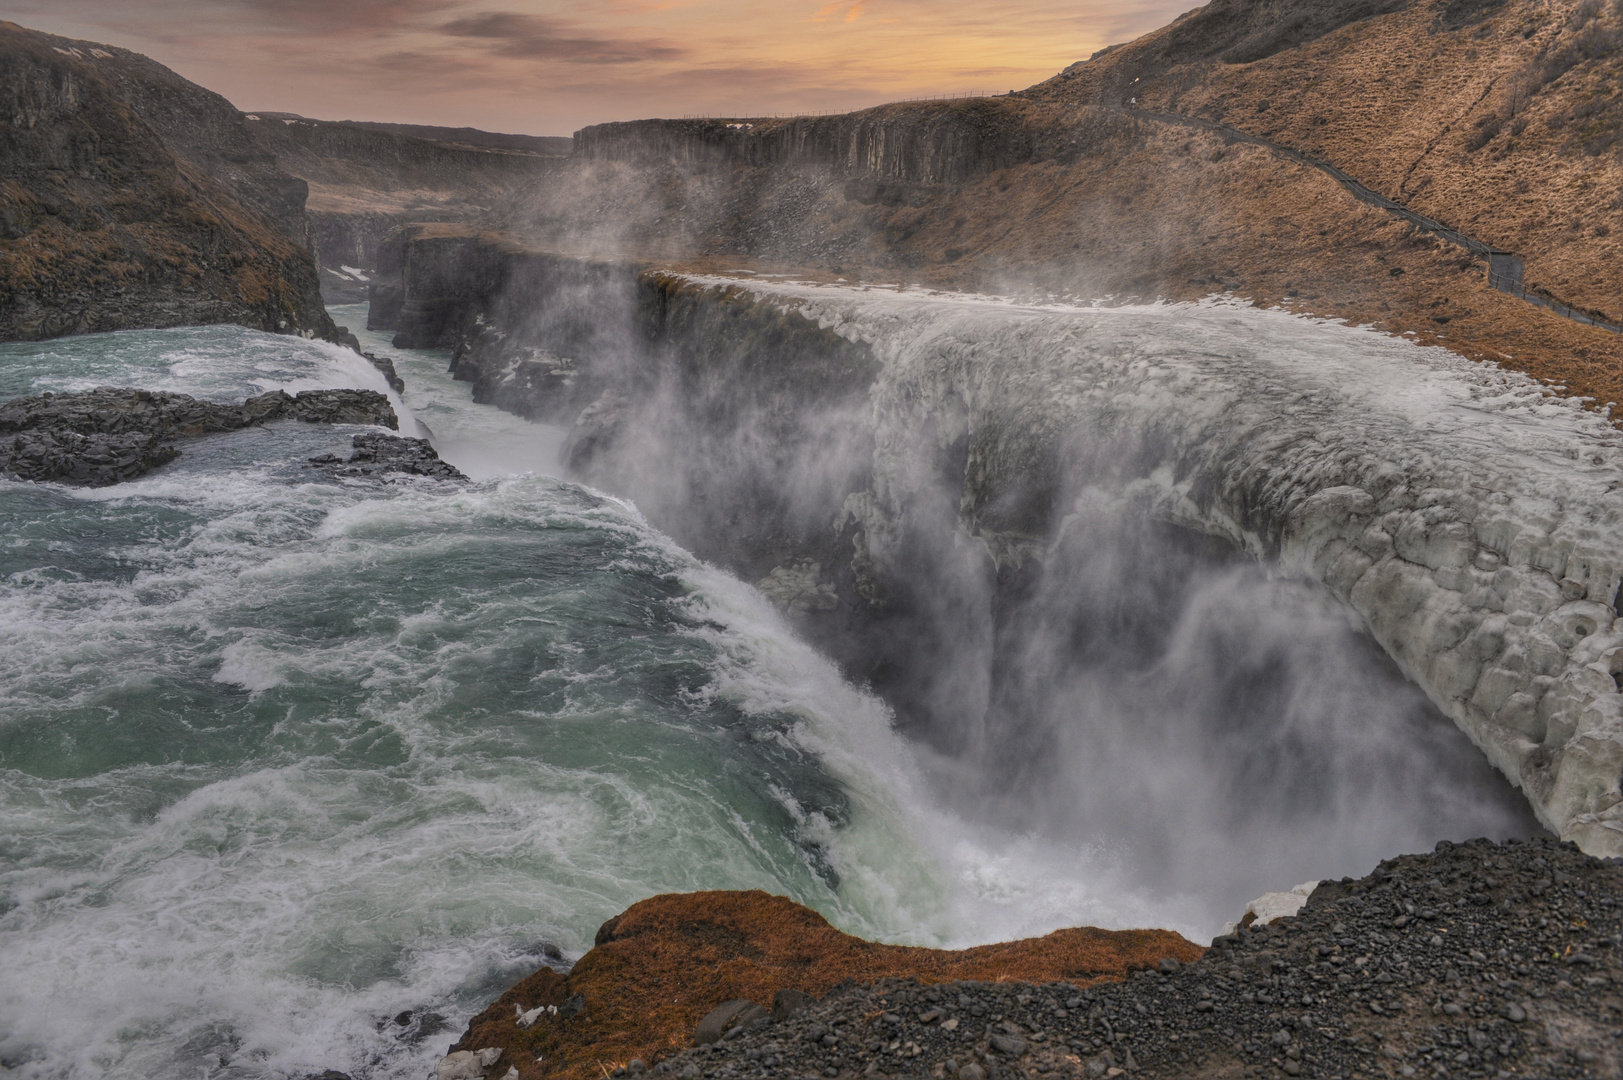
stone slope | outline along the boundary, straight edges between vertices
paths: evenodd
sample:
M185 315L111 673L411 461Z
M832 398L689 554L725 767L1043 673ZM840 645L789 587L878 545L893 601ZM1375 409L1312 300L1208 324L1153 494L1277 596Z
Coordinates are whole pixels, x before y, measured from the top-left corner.
M1091 63L1080 64L1026 93L1037 100L1078 104L1133 105L1225 123L1333 162L1392 199L1526 257L1528 281L1623 322L1623 222L1623 7L1593 0L1412 3L1272 4L1246 0L1223 0ZM1287 49L1257 50L1247 43L1334 11L1345 21Z
M0 22L0 300L0 340L39 339L73 333L231 321L258 329L333 337L336 331L321 301L303 210L304 186L254 146L231 104L129 50L60 38Z
M1071 981L957 982L894 979L839 990L793 1017L755 1022L731 1038L653 1064L652 1073L683 1078L846 1076L1068 1077L1135 1076L1151 1078L1495 1076L1614 1077L1623 1074L1623 870L1546 841L1498 846L1474 841L1386 861L1363 879L1321 883L1299 915L1218 938L1199 961L1134 972L1126 981L1084 988Z

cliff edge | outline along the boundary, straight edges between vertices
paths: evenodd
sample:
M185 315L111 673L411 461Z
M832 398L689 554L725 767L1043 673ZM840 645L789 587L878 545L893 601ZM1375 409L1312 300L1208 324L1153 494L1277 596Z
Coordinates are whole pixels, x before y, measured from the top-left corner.
M0 21L0 340L37 340L77 333L229 322L262 330L334 338L337 332L322 303L304 215L305 184L277 168L273 157L254 144L237 110L225 99L128 50L47 35Z

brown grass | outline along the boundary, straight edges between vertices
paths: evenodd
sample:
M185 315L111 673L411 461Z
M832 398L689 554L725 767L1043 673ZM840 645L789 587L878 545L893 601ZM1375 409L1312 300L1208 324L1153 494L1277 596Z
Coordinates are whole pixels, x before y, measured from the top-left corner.
M830 926L820 914L784 898L752 891L662 895L640 902L603 926L596 946L565 977L545 967L516 985L474 1020L455 1049L505 1048L496 1074L516 1066L523 1080L539 1078L601 1079L605 1071L638 1056L650 1065L692 1042L693 1029L706 1013L728 999L747 998L769 1008L776 990L791 987L819 997L847 980L865 983L889 976L910 976L927 983L960 980L1066 981L1080 987L1118 979L1169 956L1188 963L1205 951L1174 932L1159 930L1107 931L1089 928L1060 930L1041 938L950 951L877 944L852 937ZM568 1021L542 1020L526 1032L515 1025L516 1006L560 1005L575 993L585 996L586 1012Z

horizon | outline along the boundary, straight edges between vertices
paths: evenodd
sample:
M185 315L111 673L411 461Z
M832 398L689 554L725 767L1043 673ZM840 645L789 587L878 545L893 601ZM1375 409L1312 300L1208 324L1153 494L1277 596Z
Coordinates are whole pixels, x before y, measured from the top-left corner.
M284 112L319 119L473 128L513 134L564 136L590 124L633 119L847 112L908 98L1005 93L1033 85L1110 45L1136 38L1198 5L1190 0L1007 0L992 7L960 0L799 0L766 8L739 0L607 0L587 8L538 0L152 0L135 9L98 0L11 0L0 15L33 30L139 51L248 112Z

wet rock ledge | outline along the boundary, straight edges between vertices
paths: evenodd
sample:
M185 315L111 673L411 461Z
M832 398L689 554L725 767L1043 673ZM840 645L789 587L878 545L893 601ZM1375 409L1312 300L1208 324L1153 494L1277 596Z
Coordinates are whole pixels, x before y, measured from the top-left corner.
M12 479L101 487L134 479L180 456L177 441L287 419L322 423L375 425L397 430L399 423L385 395L373 391L344 389L307 391L291 396L279 390L249 398L240 405L201 401L184 394L102 387L85 392L39 394L0 402L0 476ZM437 476L420 462L434 453L424 445L392 455L420 463L409 470ZM376 457L380 450L357 443L357 448Z
M1368 877L1321 883L1298 914L1218 938L1207 951L1166 931L1066 930L1038 939L953 952L874 945L839 933L806 908L760 893L705 893L651 898L604 925L597 943L566 976L547 967L521 982L476 1018L440 1068L447 1075L513 1080L634 1076L647 1073L684 1079L893 1077L1010 1080L1032 1077L1623 1077L1623 866L1550 839L1496 844L1479 840L1385 861Z

